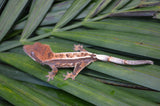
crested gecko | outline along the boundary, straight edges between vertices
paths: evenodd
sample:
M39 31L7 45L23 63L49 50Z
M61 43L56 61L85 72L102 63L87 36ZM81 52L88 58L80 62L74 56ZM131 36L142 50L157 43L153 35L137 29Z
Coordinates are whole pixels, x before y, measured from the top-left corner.
M58 68L69 68L74 67L74 69L72 73L67 72L67 75L64 75L65 78L63 79L65 80L69 78L72 78L73 81L77 75L78 75L80 71L86 67L88 65L93 62L98 61L96 60L112 62L117 64L132 65L152 64L154 63L150 60L125 60L118 58L106 55L97 54L89 52L84 49L82 45L74 45L74 48L75 52L66 52L56 53L52 52L52 51L49 45L45 44L41 44L40 42L37 42L32 45L24 45L23 48L24 52L29 56L35 61L42 64L48 65L50 66L52 70L46 77L48 77L48 80L49 82L51 78L53 80L58 71L57 67Z

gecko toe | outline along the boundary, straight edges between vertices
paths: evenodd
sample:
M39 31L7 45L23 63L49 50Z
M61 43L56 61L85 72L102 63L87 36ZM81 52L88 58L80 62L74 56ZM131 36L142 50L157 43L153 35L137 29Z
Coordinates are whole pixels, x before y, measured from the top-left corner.
M67 72L67 75L64 75L63 73L64 78L65 76L64 80L66 80L70 78L73 80L75 80L75 77L71 71L71 73Z
M67 80L67 78L64 78L64 80Z
M75 80L75 77L72 77L72 80Z
M47 81L50 81L50 79L53 80L55 76L56 75L52 72L48 72L49 74L45 76L49 78L48 79Z
M48 81L49 83L50 79L49 77L47 81Z
M51 77L51 80L54 80L54 77Z
M63 73L63 77L66 77L65 73L64 75Z
M50 79L49 75L47 75L45 76L49 79L47 80L49 83Z

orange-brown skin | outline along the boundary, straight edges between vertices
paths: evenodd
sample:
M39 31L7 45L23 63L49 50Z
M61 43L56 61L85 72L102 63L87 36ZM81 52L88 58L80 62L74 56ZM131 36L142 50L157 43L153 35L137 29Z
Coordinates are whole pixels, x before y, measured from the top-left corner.
M50 65L49 66L53 69L52 70L46 77L48 77L48 82L51 78L53 80L54 77L58 71L57 67L58 68L67 68L74 67L74 68L73 72L69 73L67 71L67 75L64 75L65 77L64 81L65 80L69 78L72 78L74 80L76 76L77 76L79 72L89 64L97 60L95 56L94 58L94 54L87 52L84 48L83 50L83 46L79 45L75 45L75 50L81 52L72 52L56 53L52 52L52 51L49 45L38 43L40 42L33 43L35 44L33 45L25 45L23 48L27 55L28 55L34 60L42 64Z
M67 75L64 75L65 77L64 81L65 80L69 78L75 79L75 78L81 70L91 63L97 60L112 62L117 64L128 65L136 65L149 64L153 64L153 61L149 60L125 60L118 58L105 55L95 54L89 52L84 49L82 45L74 45L74 50L80 52L72 52L56 53L52 52L52 51L49 45L38 43L40 42L37 42L32 45L25 45L23 48L27 55L28 55L34 60L42 64L44 64L49 65L52 69L52 71L45 77L48 77L48 82L51 78L53 80L54 77L58 71L57 67L58 68L67 68L74 67L74 68L73 72L69 73L67 71Z

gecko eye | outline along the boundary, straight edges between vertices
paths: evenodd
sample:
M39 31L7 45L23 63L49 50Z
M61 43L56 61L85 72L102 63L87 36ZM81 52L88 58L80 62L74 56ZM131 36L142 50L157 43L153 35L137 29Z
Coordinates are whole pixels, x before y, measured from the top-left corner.
M36 61L34 57L35 57L34 51L33 53L32 51L30 57L35 61Z
M34 56L34 52L31 52L31 56Z

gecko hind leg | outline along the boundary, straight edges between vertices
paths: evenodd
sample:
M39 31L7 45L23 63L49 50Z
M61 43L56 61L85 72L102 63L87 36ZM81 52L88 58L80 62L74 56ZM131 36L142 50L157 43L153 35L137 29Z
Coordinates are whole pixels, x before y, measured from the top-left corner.
M62 75L66 78L63 79L66 80L69 78L72 78L72 80L75 80L75 78L79 73L79 72L92 62L92 61L85 62L83 61L78 63L75 65L74 71L70 73L68 72L67 71L67 75Z
M53 80L58 71L58 69L54 66L52 66L52 71L47 73L49 73L49 74L45 76L48 77L48 81L50 81L51 78Z
M67 75L62 75L66 78L63 79L66 80L69 78L73 78L71 79L73 80L76 78L74 77L72 71L71 73L67 72Z
M81 44L77 45L74 45L74 51L86 52L88 51L83 48L83 45L79 45Z

